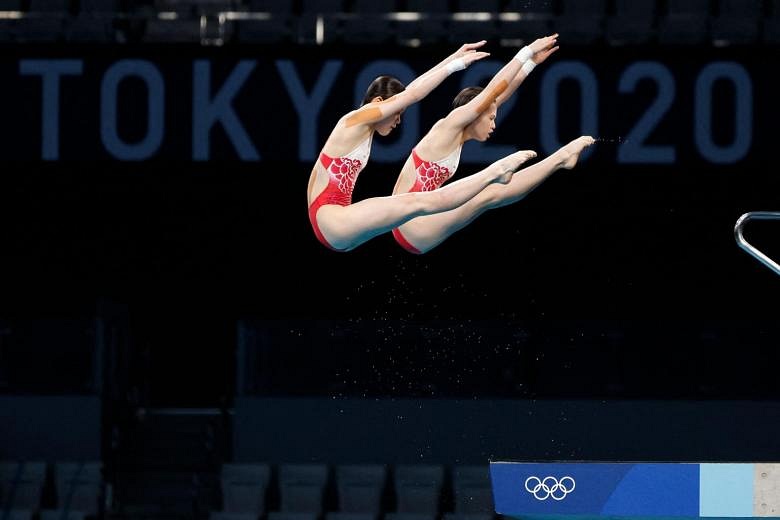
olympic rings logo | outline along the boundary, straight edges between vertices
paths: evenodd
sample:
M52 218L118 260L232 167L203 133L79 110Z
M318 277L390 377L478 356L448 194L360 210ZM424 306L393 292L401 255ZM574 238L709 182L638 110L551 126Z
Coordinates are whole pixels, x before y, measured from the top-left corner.
M534 475L526 479L525 484L525 489L534 496L537 500L542 501L551 498L557 501L561 501L570 493L574 491L576 483L574 479L569 476L565 476L559 480L554 477L550 476L540 479Z

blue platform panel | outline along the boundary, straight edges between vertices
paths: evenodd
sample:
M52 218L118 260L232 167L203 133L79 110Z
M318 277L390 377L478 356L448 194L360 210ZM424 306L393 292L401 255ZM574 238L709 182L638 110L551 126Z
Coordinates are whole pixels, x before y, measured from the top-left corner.
M595 516L661 518L690 518L694 517L723 518L780 517L780 465L743 463L617 463L595 462L491 462L490 467L496 513L509 516Z

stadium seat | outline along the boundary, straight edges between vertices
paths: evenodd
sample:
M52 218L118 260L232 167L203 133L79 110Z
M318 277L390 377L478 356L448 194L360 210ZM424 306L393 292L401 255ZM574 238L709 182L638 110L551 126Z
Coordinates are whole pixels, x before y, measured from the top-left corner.
M143 41L147 43L199 43L201 39L201 25L199 19L160 19L154 18L147 21Z
M341 33L339 16L345 12L345 2L341 0L302 0L301 13L298 22L298 41L305 44L320 43L331 43L340 40Z
M387 467L383 465L342 465L336 467L336 477L339 506L339 511L353 513L366 513L379 514L382 509L382 499L386 482L387 472Z
M502 11L505 15L499 21L498 33L501 39L506 45L524 45L540 37L550 34L552 30L551 25L555 15L552 2L528 2L528 0L509 0L505 5Z
M491 512L475 512L467 513L449 512L442 515L442 520L494 520L495 515Z
M362 15L356 18L346 19L341 27L341 34L344 42L352 45L379 44L383 44L389 41L392 34L390 21L379 15Z
M0 43L6 42L13 42L15 39L15 32L16 20L12 19L0 19Z
M495 14L499 11L499 0L457 0L455 4L455 12L487 12Z
M437 514L440 509L439 505L444 478L444 469L442 465L421 465L400 465L395 468L394 479L397 502L397 511L404 513L416 513Z
M498 0L456 0L454 8L454 14L449 23L449 40L452 44L469 41L476 41L484 39L491 39L497 35L497 21L494 17L498 14L499 6Z
M51 43L63 40L65 36L65 18L59 15L54 16L32 17L24 17L16 20L12 28L14 41L21 43Z
M29 7L29 14L17 20L12 28L14 32L13 39L21 43L48 43L62 41L65 35L65 21L70 6L68 0L30 0Z
M273 511L268 513L268 520L318 520L319 516L317 513L307 513L291 512L277 511Z
M329 512L325 514L324 520L378 520L379 516L378 514L370 513L361 513L339 512Z
M780 0L769 0L769 13L763 20L761 33L763 42L772 45L780 44Z
M454 466L453 471L453 487L455 502L455 513L466 514L492 513L494 509L488 465L477 465L475 466Z
M351 12L359 15L353 18L346 18L342 26L343 41L350 44L379 44L386 43L392 35L392 23L385 15L396 11L396 0L355 0Z
M762 12L762 0L720 0L718 6L718 13L711 23L711 36L713 43L718 45L725 44L755 44L759 39L759 32L763 13Z
M266 506L266 493L270 480L271 470L268 464L223 464L221 469L220 480L223 499L223 511L230 513L246 513L261 517L265 512Z
M295 31L293 28L293 17L289 17L284 15L274 15L268 19L242 19L234 21L235 33L235 40L242 43L262 43L267 44L285 42L289 42L293 40L295 36Z
M3 520L33 520L33 511L25 509L12 509L7 511L3 511L2 516ZM0 495L0 504L2 504L2 495Z
M40 520L84 520L87 516L86 512L75 510L42 510L40 513Z
M447 32L443 18L436 15L416 20L400 20L396 22L395 36L398 43L409 45L431 45L440 43L446 40Z
M194 14L195 9L193 3L188 0L154 0L154 8L155 12L175 12L180 15L189 15Z
M448 0L407 0L406 7L407 11L412 12L432 14L449 14L450 12L449 4Z
M438 514L434 513L413 513L395 512L385 513L384 520L435 520L438 518Z
M155 0L155 6L158 11L170 11L185 14L207 14L231 11L235 10L238 1L230 0Z
M89 13L112 14L119 11L119 0L80 0L80 13Z
M402 44L425 45L437 44L445 40L447 35L445 24L445 19L449 18L450 13L448 0L407 0L405 11L419 14L421 18L397 20L395 33L397 41Z
M54 465L54 479L56 490L58 508L81 511L89 515L97 515L98 513L103 480L101 462L92 462L83 463L71 463L59 462Z
M668 0L667 9L665 15L659 19L658 39L661 44L684 45L693 45L705 43L708 39L710 14L709 7L709 0Z
M497 21L493 18L483 19L453 18L449 23L447 32L448 40L451 44L456 45L467 42L471 42L478 41L483 39L490 40L496 37L498 33Z
M266 12L278 15L293 15L293 3L288 0L249 0L249 9L253 12Z
M42 462L0 462L0 487L3 491L3 509L28 509L37 510L40 506L46 475L46 464Z
M0 0L0 11L21 11L21 0Z
M351 12L360 14L364 14L368 13L373 14L384 14L396 12L398 7L396 0L355 0L352 5Z
M346 11L345 6L345 0L302 0L301 5L301 10L302 14L331 14L342 13Z
M615 13L606 20L606 37L611 45L631 44L646 44L654 37L656 30L656 11L655 2L638 2L634 0L615 0Z
M328 477L328 467L323 464L282 464L279 470L279 483L281 498L281 511L285 512L322 514L323 506L324 490Z
M209 520L259 520L259 515L252 513L239 513L220 511L212 511L209 515Z
M29 12L34 13L54 13L64 15L68 13L70 7L68 0L30 0L29 7Z
M68 21L65 28L66 39L72 42L113 43L117 40L113 17L82 13Z
M554 30L564 36L566 44L591 44L602 38L604 31L604 24L606 13L606 0L562 0L562 11L555 23Z

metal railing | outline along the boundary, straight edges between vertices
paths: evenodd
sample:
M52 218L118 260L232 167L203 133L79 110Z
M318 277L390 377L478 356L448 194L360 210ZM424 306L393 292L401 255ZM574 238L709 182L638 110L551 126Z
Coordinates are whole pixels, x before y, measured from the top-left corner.
M737 244L746 251L777 274L780 275L780 265L747 241L743 235L743 229L746 223L751 220L780 220L780 212L766 212L759 211L755 212L749 212L742 215L736 222L734 231Z

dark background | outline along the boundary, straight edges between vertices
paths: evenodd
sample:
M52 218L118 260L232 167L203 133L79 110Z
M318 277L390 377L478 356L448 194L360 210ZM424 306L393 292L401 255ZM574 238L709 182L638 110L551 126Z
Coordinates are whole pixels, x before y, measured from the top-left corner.
M333 47L301 54L248 46L219 49L144 46L50 49L16 48L0 62L4 118L0 124L4 157L0 181L1 309L9 318L91 316L97 301L118 302L129 311L134 351L153 403L194 406L228 400L235 385L236 322L246 319L278 335L259 393L386 395L674 398L778 398L780 389L771 376L778 338L777 297L780 279L735 246L733 224L743 212L778 208L773 125L778 109L770 63L777 59L774 48L567 48L563 38L562 50L536 71L518 91L517 102L495 134L495 143L547 153L539 139L542 76L557 61L580 61L592 69L599 82L596 137L606 139L572 171L557 173L520 203L488 213L425 256L407 255L388 234L345 254L332 253L316 242L305 214L304 193L311 164L300 159L296 143L301 123L273 66L276 60L292 59L309 89L327 58L345 62L319 119L318 147L337 118L353 106L355 74L370 60L399 59L420 73L453 50L448 47L364 52ZM165 80L165 132L162 146L149 161L112 161L99 141L99 96L102 72L121 58L147 59L157 65ZM736 61L752 78L752 145L746 156L732 164L711 164L695 148L693 98L696 75L708 62ZM256 69L233 103L263 160L242 162L219 125L212 130L211 161L191 161L191 72L194 59L211 60L213 93L240 59L257 59ZM675 87L672 104L644 144L675 147L677 156L672 164L619 164L618 148L658 94L657 85L646 79L631 93L617 93L618 78L629 64L641 61L658 61L672 71ZM18 76L19 58L83 58L84 75L60 80L60 161L40 161L41 78ZM119 132L129 142L140 139L146 129L144 84L130 78L120 87ZM713 84L713 141L725 145L733 139L735 94L729 82ZM565 142L581 134L579 86L563 80L558 93L558 141ZM357 183L354 200L390 193L401 162L372 161ZM451 78L420 104L422 132L444 113L461 83ZM779 253L774 222L750 223L747 238L772 256ZM458 178L486 165L463 158ZM349 367L362 374L346 385L342 370ZM512 55L499 47L491 57L501 63Z
M459 488L458 466L471 465L486 478L487 460L756 462L776 460L780 413L778 276L736 246L733 225L745 211L780 211L776 145L780 0L439 0L0 0L0 463L0 506L9 512L59 509L58 517L84 509L88 519L216 519L233 508L231 464L245 464L238 486L254 494L252 517L269 518L302 505L319 519L345 509L338 465L382 464L380 515L404 510L401 466L441 470L441 495L424 508L444 520L464 510L494 514L487 479L477 497ZM483 215L426 255L411 256L385 235L346 253L333 253L316 241L306 214L304 194L312 164L338 118L355 106L374 74L392 73L408 83L465 42L486 38L491 57L449 78L423 101L405 111L403 124L387 139L377 138L353 198L389 195L409 151L466 85L482 84L523 45L554 30L560 33L560 51L536 69L499 113L499 126L487 146L465 145L457 179L516 149L535 149L541 158L583 133L600 139L573 171L556 173L521 202ZM215 123L198 151L196 122L238 70L251 67L220 114L235 116L234 126ZM746 238L774 259L780 258L777 222L750 222ZM284 472L296 463L317 464L320 475L303 504ZM57 98L46 97L42 76L28 71L59 62L82 72L60 76ZM117 84L114 108L109 73L135 68L154 78L155 89L131 74ZM89 476L64 482L58 461L89 462ZM320 112L304 109L300 101L323 85ZM43 127L57 117L58 146L45 145ZM136 147L154 128L162 130L146 151ZM735 142L749 145L731 157L717 156ZM708 70L726 75L706 84ZM245 132L245 146L235 146L236 133ZM205 103L196 93L207 83Z

